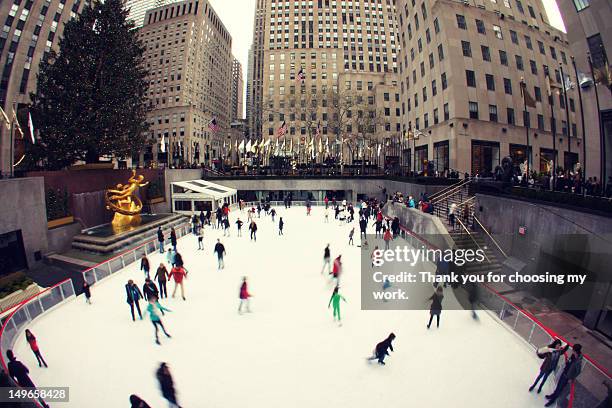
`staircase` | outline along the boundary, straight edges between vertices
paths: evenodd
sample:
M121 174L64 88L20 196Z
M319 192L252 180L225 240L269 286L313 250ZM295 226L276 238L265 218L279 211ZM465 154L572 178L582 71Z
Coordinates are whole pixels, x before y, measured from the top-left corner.
M450 207L454 203L456 206L456 217L461 220L467 228L473 225L474 209L474 200L475 196L470 178L462 181L431 196L430 201L434 206L434 214L440 218L447 221ZM465 209L466 203L469 210L466 217Z
M471 249L475 251L479 249L483 250L487 259L480 263L474 262L467 263L464 267L464 271L463 273L468 275L473 274L477 275L492 272L495 274L499 274L502 270L502 266L498 258L493 250L489 248L481 232L471 232L468 234L463 228L461 231L451 231L450 234L456 245L456 249Z

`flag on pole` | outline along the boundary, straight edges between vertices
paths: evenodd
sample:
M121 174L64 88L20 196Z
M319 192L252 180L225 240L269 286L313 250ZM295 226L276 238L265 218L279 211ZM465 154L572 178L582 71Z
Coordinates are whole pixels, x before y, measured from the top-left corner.
M304 83L305 79L305 74L302 68L301 68L297 75L296 80L297 82Z
M378 144L377 155L378 156L380 156L382 147L382 144Z
M243 151L245 146L244 141L244 139L243 139L238 147L239 152L240 151Z
M574 89L574 88L576 84L575 83L571 81L571 77L567 74L564 74L563 77L563 84L566 92L570 91L570 90Z
M290 148L289 150L292 155L293 153L293 139L291 139L290 142Z
M321 135L321 127L320 120L317 125L316 131L315 134L316 137L320 137Z
M271 142L271 138L268 138L264 144L264 147L268 147L269 146Z
M32 144L34 144L36 143L35 136L35 132L31 114L30 112L28 115L28 117L29 115L28 122Z
M283 137L287 132L287 125L285 121L284 120L281 126L278 130L277 132L278 136L278 138Z
M526 83L522 81L521 84L521 90L524 101L526 106L534 108L536 107L536 102L534 98L530 95L526 88L527 87Z
M323 152L323 148L322 137L319 137L318 152L321 153Z
M209 129L213 132L217 132L221 129L220 128L217 121L215 117L213 117L209 123L208 125Z
M166 149L165 134L162 134L162 137L160 146L160 150L162 153L166 153Z
M13 121L15 125L15 130L20 134L22 139L24 138L24 134L19 123L16 112L13 109L12 113L13 115Z
M0 107L0 115L1 115L0 119L4 122L7 129L10 129L10 121L7 115L4 110Z
M246 148L245 148L247 152L250 152L252 147L251 141L250 139L246 145Z

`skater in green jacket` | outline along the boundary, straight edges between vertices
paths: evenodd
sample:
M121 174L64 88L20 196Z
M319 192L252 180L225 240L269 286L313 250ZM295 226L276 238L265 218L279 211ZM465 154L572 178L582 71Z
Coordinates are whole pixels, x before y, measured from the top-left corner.
M336 286L328 304L328 309L333 303L333 311L334 321L336 321L336 318L339 323L341 322L340 305L340 300L342 300L346 303L346 300L343 296L338 293L339 289L339 286Z

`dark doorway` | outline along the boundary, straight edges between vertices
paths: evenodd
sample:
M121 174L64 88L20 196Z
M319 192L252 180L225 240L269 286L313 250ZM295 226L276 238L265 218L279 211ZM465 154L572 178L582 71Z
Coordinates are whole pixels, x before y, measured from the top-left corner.
M21 230L0 234L0 277L5 276L18 271L23 270L28 268L22 236Z

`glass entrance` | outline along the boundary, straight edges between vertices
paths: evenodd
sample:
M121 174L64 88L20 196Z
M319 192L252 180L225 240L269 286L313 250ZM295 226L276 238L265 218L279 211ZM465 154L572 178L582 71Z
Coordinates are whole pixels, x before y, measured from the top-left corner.
M472 143L472 176L477 174L484 177L493 176L493 171L500 163L500 147L498 142L489 142L473 140Z

